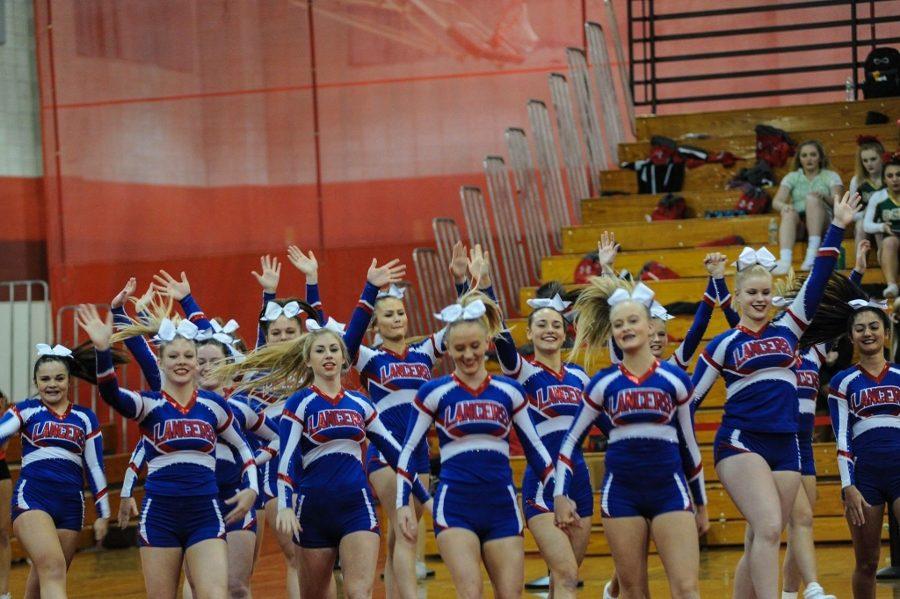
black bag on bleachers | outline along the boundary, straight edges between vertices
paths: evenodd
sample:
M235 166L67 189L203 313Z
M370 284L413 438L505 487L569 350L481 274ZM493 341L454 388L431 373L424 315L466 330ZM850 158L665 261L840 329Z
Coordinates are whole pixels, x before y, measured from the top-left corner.
M681 190L684 182L685 165L683 157L679 154L676 142L669 138L661 136L652 136L651 141L651 151L647 160L635 162L639 193L646 194L655 194L672 192Z
M891 47L881 47L873 49L866 58L864 66L865 79L862 85L864 97L868 99L876 98L900 96L900 51Z

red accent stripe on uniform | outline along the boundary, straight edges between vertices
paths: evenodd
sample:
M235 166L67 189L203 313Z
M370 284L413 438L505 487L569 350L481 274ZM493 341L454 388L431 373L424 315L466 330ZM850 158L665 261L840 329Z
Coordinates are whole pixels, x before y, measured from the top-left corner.
M224 425L220 428L216 430L217 434L220 434L226 430L230 427L232 422L233 422L233 414L230 412L228 412L228 419Z
M302 425L303 421L294 413L287 410L286 410L282 412L282 417L286 417Z
M134 463L130 463L126 466L130 469L137 475L141 474L137 466Z
M817 257L822 256L830 256L835 258L839 258L839 250L834 247L820 247L817 253Z
M115 370L110 370L105 372L98 375L97 379L99 384L100 383L112 380L116 378Z
M242 468L242 472L246 471L249 467L254 466L255 466L255 460L249 460L244 463Z
M602 407L593 401L588 393L584 392L583 395L584 401L591 407L599 412L602 412Z
M432 417L434 416L434 412L429 409L420 399L417 395L414 400L414 404L416 408Z
M292 486L293 488L294 484L292 478L285 474L278 473L278 480L279 480L288 484Z
M410 482L413 482L413 478L412 475L408 472L402 469L397 469L397 473L402 476Z
M562 462L563 464L571 470L572 468L572 463L571 459L566 456L562 455L558 455L558 461Z
M512 416L514 416L520 412L523 409L530 403L530 401L528 397L526 397L524 402L519 405L519 406L514 408L512 414Z
M714 307L715 303L713 299L708 294L704 294L702 301L711 307Z
M95 437L100 435L101 433L100 429L96 429L87 436L86 439L91 439Z
M842 450L837 450L837 455L848 459L851 460L853 459L853 456L851 452Z
M713 367L717 370L721 370L722 366L716 362L708 352L704 348L704 350L701 354L701 356L709 365Z
M553 473L554 469L552 464L549 464L544 470L542 474L542 481L547 481L551 475Z
M100 501L107 493L107 489L105 488L95 494L94 499L95 497L95 503Z
M797 325L800 327L805 329L808 325L808 324L804 322L795 314L794 315L793 311L789 308L784 311L797 323Z

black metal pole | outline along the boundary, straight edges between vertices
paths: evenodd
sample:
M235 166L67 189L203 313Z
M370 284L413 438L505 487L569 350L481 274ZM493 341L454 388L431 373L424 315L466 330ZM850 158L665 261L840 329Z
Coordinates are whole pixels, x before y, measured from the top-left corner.
M857 21L857 11L856 2L850 2L851 12L851 50L853 67L852 68L853 98L858 99L859 78L858 73L858 44Z
M636 98L636 87L634 83L635 79L634 56L633 13L632 0L627 0L627 31L628 41L629 63L628 67L629 69L629 84L631 88L632 98Z
M656 65L655 60L656 56L655 21L655 13L654 0L649 0L649 27L650 49L650 67L651 89L651 112L656 115L657 105L657 93L656 70Z
M890 545L890 553L891 565L881 569L876 574L876 578L880 580L889 580L900 579L900 529L898 529L898 524L890 505L888 506Z

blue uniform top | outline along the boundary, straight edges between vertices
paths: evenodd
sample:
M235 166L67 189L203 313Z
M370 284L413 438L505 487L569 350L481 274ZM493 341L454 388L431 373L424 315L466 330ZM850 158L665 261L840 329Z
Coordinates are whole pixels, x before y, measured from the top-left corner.
M363 464L362 443L368 438L385 455L392 466L396 466L400 446L382 424L374 407L364 395L345 389L332 398L313 386L295 393L287 400L279 427L278 496L279 507L283 509L294 504L293 495L296 487L303 493L313 490L329 493L339 493L346 490L365 488L368 484ZM430 498L420 482L417 486L417 496L423 503ZM292 480L294 475L300 476L299 481Z
M488 375L478 389L472 389L452 374L428 382L419 389L414 401L415 410L409 422L397 469L398 477L397 508L408 504L411 484L418 480L409 471L409 463L415 449L424 437L432 423L436 424L440 448L442 481L460 483L465 485L498 484L508 485L512 483L508 438L511 427L515 427L529 465L547 485L553 474L552 461L537 432L527 411L526 391L519 383L507 377Z
M830 414L837 444L838 462L842 487L855 484L854 461L864 456L894 464L900 449L900 378L900 366L887 362L881 372L876 374L867 372L860 365L855 365L838 373L831 379L829 401Z
M147 442L146 446L148 473L146 488L149 493L169 496L214 495L218 492L215 473L215 447L219 439L235 448L241 457L243 486L258 491L256 469L251 450L235 424L232 411L222 396L203 390L195 391L191 402L183 407L163 392L147 391L139 393L119 388L110 350L96 350L98 385L101 398L123 416L137 421Z
M796 433L798 429L798 409L796 363L796 355L799 339L810 323L822 297L826 281L832 272L838 255L843 229L831 224L814 261L813 269L794 300L781 316L770 322L758 332L738 326L715 337L707 346L698 362L694 377L694 402L700 403L720 375L725 379L726 397L724 408L723 426L757 432L772 433Z
M5 444L12 435L21 432L22 444L22 457L20 477L39 480L81 490L86 476L100 517L109 518L110 512L106 479L104 472L102 435L97 417L90 409L70 403L65 412L61 414L56 413L39 399L31 398L10 407L0 418L0 445Z
M255 412L241 394L227 398L227 402L233 413L238 430L242 432L251 450L256 450L258 443L256 439L263 439L268 442L277 437L276 426L263 412ZM216 481L219 489L228 489L240 486L243 472L243 465L240 454L231 446L219 440L216 445L215 453L216 463ZM134 448L127 466L120 493L121 497L130 497L133 493L133 487L147 458L147 446L149 442L143 435Z
M557 372L537 360L521 357L508 330L504 332L496 340L496 349L503 374L516 380L525 390L528 403L528 413L543 444L551 457L558 455L563 438L571 425L582 403L583 392L590 378L580 366L570 363L563 363L561 371ZM580 463L584 459L579 445L573 455L573 460ZM605 434L609 434L609 427L604 424L601 428Z
M597 373L586 387L585 400L563 442L557 464L557 476L554 496L566 495L571 481L572 470L571 455L598 416L606 415L612 426L605 458L608 470L684 472L688 480L695 503L706 504L700 453L694 434L689 401L692 389L689 376L679 367L667 362L656 362L647 372L639 376L628 371L622 363L610 366ZM682 454L690 461L683 461Z

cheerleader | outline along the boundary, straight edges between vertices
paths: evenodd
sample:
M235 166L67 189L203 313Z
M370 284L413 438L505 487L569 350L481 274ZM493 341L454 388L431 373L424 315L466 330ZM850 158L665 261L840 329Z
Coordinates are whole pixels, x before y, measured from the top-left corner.
M72 350L64 347L38 344L38 356L33 369L33 379L38 392L37 397L24 400L9 408L0 419L0 444L5 444L12 435L20 432L22 439L22 465L11 503L13 530L32 563L26 585L25 597L66 598L66 572L76 551L84 517L83 480L87 478L95 503L97 518L94 523L95 538L99 541L105 536L110 512L104 468L102 435L97 417L90 409L73 404L68 393L73 377L96 384L93 350L87 343ZM112 365L113 356L107 353L107 359Z
M265 375L248 384L253 385L279 384L282 389L289 385L299 389L287 401L279 426L278 461L278 527L282 534L291 534L300 547L299 556L301 595L312 598L328 596L333 565L340 551L345 594L349 597L371 597L379 546L378 524L363 465L362 443L367 437L395 466L400 447L380 421L374 407L366 397L343 387L340 377L350 369L349 353L344 341L344 327L330 318L324 327L313 320L306 321L308 333L294 342L260 349L250 354L239 368L249 370L266 369ZM423 502L430 498L420 482L416 487L418 498Z
M558 525L566 531L577 524L577 513L569 496L573 475L571 455L595 420L610 431L600 500L605 530L619 577L621 597L643 597L646 565L646 538L652 533L665 568L673 597L697 597L699 550L693 503L705 504L700 453L693 434L689 401L692 388L687 374L679 367L657 360L650 351L650 310L654 293L641 282L635 286L611 277L595 277L574 304L578 314L575 346L589 352L602 345L610 334L624 354L622 362L601 370L587 385L584 401L560 448L553 501ZM682 459L681 444L690 459L686 464Z
M184 311L199 328L197 338L198 382L199 388L226 397L240 431L245 434L252 450L256 448L253 439L261 438L268 442L276 437L275 425L263 413L252 410L249 398L240 394L232 394L225 384L226 380L216 375L215 366L233 359L237 356L233 334L239 326L232 320L223 325L208 320L193 297L187 277L182 273L180 282L162 270L156 278L157 290L180 303ZM256 510L252 507L241 521L226 524L226 541L228 557L228 594L232 599L250 597L250 579L254 565L257 530ZM224 502L236 494L241 486L242 463L239 455L233 448L219 441L216 446L216 477L220 501ZM137 515L136 505L130 491L148 453L142 444L150 442L142 438L131 457L123 483L118 521L126 523L131 515ZM158 365L155 359L149 359L148 354L152 355L143 337L133 337L125 342L140 345L133 350L147 381L160 381ZM136 281L132 278L110 304L117 323L128 322L122 307L126 298L134 291ZM186 570L186 584L191 580L190 572Z
M772 302L772 274L776 259L767 251L745 250L738 259L736 298L742 309L741 320L736 328L719 335L708 344L699 361L693 379L695 388L693 401L699 405L720 375L725 379L726 397L722 426L717 431L714 449L717 474L749 525L745 552L736 569L734 597L747 597L754 593L758 599L774 599L777 595L778 563L780 536L795 500L800 483L800 464L797 434L798 399L795 362L798 340L808 326L823 296L824 285L834 268L844 227L853 221L860 199L847 193L842 199L835 198L834 220L814 261L813 269L797 296L779 318L770 322Z
M362 344L354 355L351 349L352 364L360 373L363 383L385 426L394 438L403 439L413 409L413 399L417 390L432 378L432 372L437 362L444 354L444 329L415 343L408 343L408 320L404 301L405 289L395 284L377 294L373 303L372 328L382 342L373 348ZM374 444L369 444L366 460L368 479L388 522L384 579L387 595L413 599L417 596L416 547L403 536L395 535L396 474L389 466L387 459ZM294 245L288 248L290 262L306 276L308 300L321 311L317 281L318 265L312 252L307 256ZM430 470L428 443L424 438L414 453L411 469L423 484L427 483ZM465 249L459 241L454 247L450 270L456 279L465 281L467 262ZM421 508L416 515L421 518Z
M122 415L139 422L146 439L148 474L140 524L141 555L146 589L149 597L176 597L183 559L192 572L192 584L201 597L227 597L227 554L224 542L226 522L240 521L254 504L257 493L256 469L251 450L235 425L233 414L225 400L215 393L196 389L197 353L195 339L199 329L189 321L183 320L177 324L168 319L133 326L118 335L123 337L155 331L160 353L159 362L163 380L161 391L134 392L119 388L109 349L112 337L112 313L102 320L93 305L80 305L78 311L78 323L91 339L96 350L98 379L101 398ZM242 458L242 489L224 502L233 507L223 519L215 475L215 446L220 438L235 449Z
M885 504L900 518L900 470L896 460L900 446L900 367L885 359L890 324L883 305L858 297L849 301L844 310L846 330L860 359L856 364L836 374L830 381L829 407L836 441L843 500L852 538L855 556L855 567L852 578L853 596L858 599L876 597L875 575L879 563ZM833 320L838 321L840 313L835 311Z
M706 255L703 262L709 275L707 288L697 308L693 321L682 342L667 360L671 364L686 370L705 333L717 301L722 305L723 312L730 324L737 324L738 316L730 307L730 296L724 277L726 256L720 253L711 253ZM667 322L673 318L659 302L653 302L650 311L651 319L650 350L654 357L662 360L669 339L667 331ZM606 273L614 273L612 265L619 248L612 233L604 232L598 245L598 255ZM710 529L706 504L695 505L698 534L702 536ZM604 599L614 599L618 597L619 589L618 577L615 572L604 588ZM610 353L613 363L621 361L622 353L611 337L609 344L611 349ZM646 576L644 571L643 586L645 595L649 595ZM689 460L690 456L683 455L682 459ZM649 536L646 542L649 549Z
M420 387L414 400L415 409L409 422L397 471L397 527L412 542L417 536L417 520L409 499L412 483L417 480L411 470L415 452L432 423L436 423L441 455L441 472L433 511L438 547L458 595L465 597L481 596L482 582L480 565L482 560L491 580L495 597L521 597L524 581L523 524L510 469L508 439L511 427L515 427L529 463L540 475L542 485L551 484L553 469L551 460L527 412L526 391L511 378L488 375L484 355L503 324L497 304L479 292L471 292L440 312L439 318L447 324L443 339L455 366L453 374L432 380Z
M562 346L566 339L566 312L571 305L557 293L552 297L527 300L532 310L528 318L526 334L534 349L533 359L520 356L509 330L504 330L496 340L496 349L503 374L516 380L526 391L528 414L544 446L551 456L558 455L562 441L579 408L588 378L582 367L562 360ZM593 512L593 491L587 467L579 445L572 454L573 481L570 493L576 505L580 524L567 535L554 524L552 488L543 485L541 473L527 465L521 485L525 520L550 571L551 594L556 598L575 597L578 585L578 568L583 560L589 539Z

